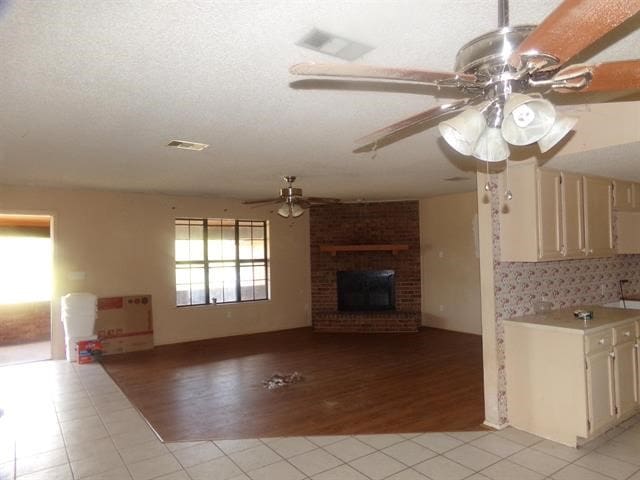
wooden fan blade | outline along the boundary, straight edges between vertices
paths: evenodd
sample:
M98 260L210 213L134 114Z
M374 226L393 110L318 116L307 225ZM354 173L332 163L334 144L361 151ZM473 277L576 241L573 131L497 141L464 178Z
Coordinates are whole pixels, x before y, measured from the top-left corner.
M312 206L310 202L305 199L300 198L295 201L295 205L296 204L305 209L307 209L311 207Z
M417 128L425 124L430 123L461 110L475 99L466 99L437 106L378 130L370 134L356 140L356 143L363 143L353 151L359 153L370 151L382 147L413 134L418 133Z
M416 82L433 85L446 86L448 85L441 82L452 82L450 86L456 86L454 81L458 80L465 82L474 83L476 79L475 75L449 72L441 72L413 69L404 69L352 64L324 64L306 63L292 66L289 71L293 74L298 75L343 77L367 79L378 79L399 81Z
M333 198L317 197L305 197L305 199L309 202L313 204L318 204L316 203L323 204L340 203L341 201L342 200Z
M551 55L559 59L559 65L563 65L570 59L609 32L640 11L640 0L565 0L521 43L512 55L509 62L512 66L518 67L521 55L531 53L538 53Z
M584 93L599 92L620 91L640 89L640 60L631 60L629 61L622 61L602 63L586 67L591 74L592 78L588 82L586 86L578 90L565 88L561 86L554 87L553 90L561 93L568 93L577 92ZM573 69L580 68L580 66L570 66L559 71L553 78L563 77L570 74Z
M269 199L251 200L247 201L243 201L242 204L248 205L257 204L271 204L280 203L284 201L282 198L271 198Z
M419 83L392 82L383 80L362 80L346 78L343 79L337 78L319 77L321 78L305 78L288 83L290 88L298 90L337 90L344 91L394 93L403 93L417 95L426 95L443 97L448 98L463 98L467 96L461 89L443 89L437 86Z

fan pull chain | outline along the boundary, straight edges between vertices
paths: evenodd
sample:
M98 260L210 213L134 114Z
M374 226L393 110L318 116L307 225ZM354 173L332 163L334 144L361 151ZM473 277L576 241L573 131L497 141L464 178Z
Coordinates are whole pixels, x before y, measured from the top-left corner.
M486 192L490 192L491 191L491 187L489 169L489 162L485 162L486 168L486 173L487 181L485 184L484 188Z
M504 196L507 201L512 200L513 196L512 192L509 188L509 160L507 157L506 161L505 172L505 189Z

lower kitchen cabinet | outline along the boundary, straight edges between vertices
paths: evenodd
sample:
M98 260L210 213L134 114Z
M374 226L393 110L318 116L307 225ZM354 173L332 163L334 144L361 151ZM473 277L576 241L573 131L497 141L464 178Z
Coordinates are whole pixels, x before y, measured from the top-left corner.
M633 323L614 328L614 337L613 356L615 388L616 410L620 416L625 417L634 412L638 405L638 398L637 351L638 340L636 334L636 325Z
M611 352L606 350L586 355L585 363L587 383L588 420L587 425L587 431L600 431L613 424L616 418L615 393L614 375L613 368L613 360Z
M640 410L639 396L640 392L640 311L593 307L596 319L587 323L574 319L572 309L525 317L505 321L505 341L508 417L511 426L566 445L576 446L601 434Z

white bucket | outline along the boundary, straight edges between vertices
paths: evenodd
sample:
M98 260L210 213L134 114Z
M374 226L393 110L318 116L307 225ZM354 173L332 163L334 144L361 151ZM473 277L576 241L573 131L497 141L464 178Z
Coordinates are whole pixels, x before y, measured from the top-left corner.
M77 314L84 315L88 315L95 314L98 310L94 307L81 307L73 307L69 308L63 306L61 311L63 316L66 315L73 315Z
M62 304L61 321L63 322L65 333L65 337L70 338L90 336L94 334L96 317L97 317L97 296L90 293L71 293L62 297Z
M90 335L94 334L96 315L71 315L67 317L63 317L63 323L66 336L71 337Z
M97 309L97 296L90 293L71 293L62 297L61 302L61 307L62 311L93 311Z

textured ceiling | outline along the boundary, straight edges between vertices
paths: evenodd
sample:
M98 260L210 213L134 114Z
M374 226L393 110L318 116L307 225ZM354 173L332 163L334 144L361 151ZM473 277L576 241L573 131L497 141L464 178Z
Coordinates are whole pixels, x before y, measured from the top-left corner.
M313 26L376 47L357 63L451 70L457 50L466 41L497 27L497 2L482 0L326 0L180 1L154 0L0 1L0 183L198 194L247 199L275 195L284 174L297 175L305 194L355 199L401 199L474 189L475 161L450 153L433 128L380 150L377 155L352 153L354 138L447 100L430 89L413 87L396 89L369 83L344 90L344 83L295 82L287 70L290 65L304 61L328 62L341 61L294 45ZM555 167L640 179L640 102L628 102L607 117L607 105L562 107L582 117L575 136L547 162ZM589 51L580 60L634 59L640 50L640 19L636 17ZM560 0L511 0L511 25L539 23ZM211 144L205 152L176 151L165 146L172 138ZM466 175L471 180L446 183L443 178ZM611 128L619 121L627 126L622 134ZM593 134L601 125L607 127L607 134ZM532 155L532 150L517 153L522 158Z

